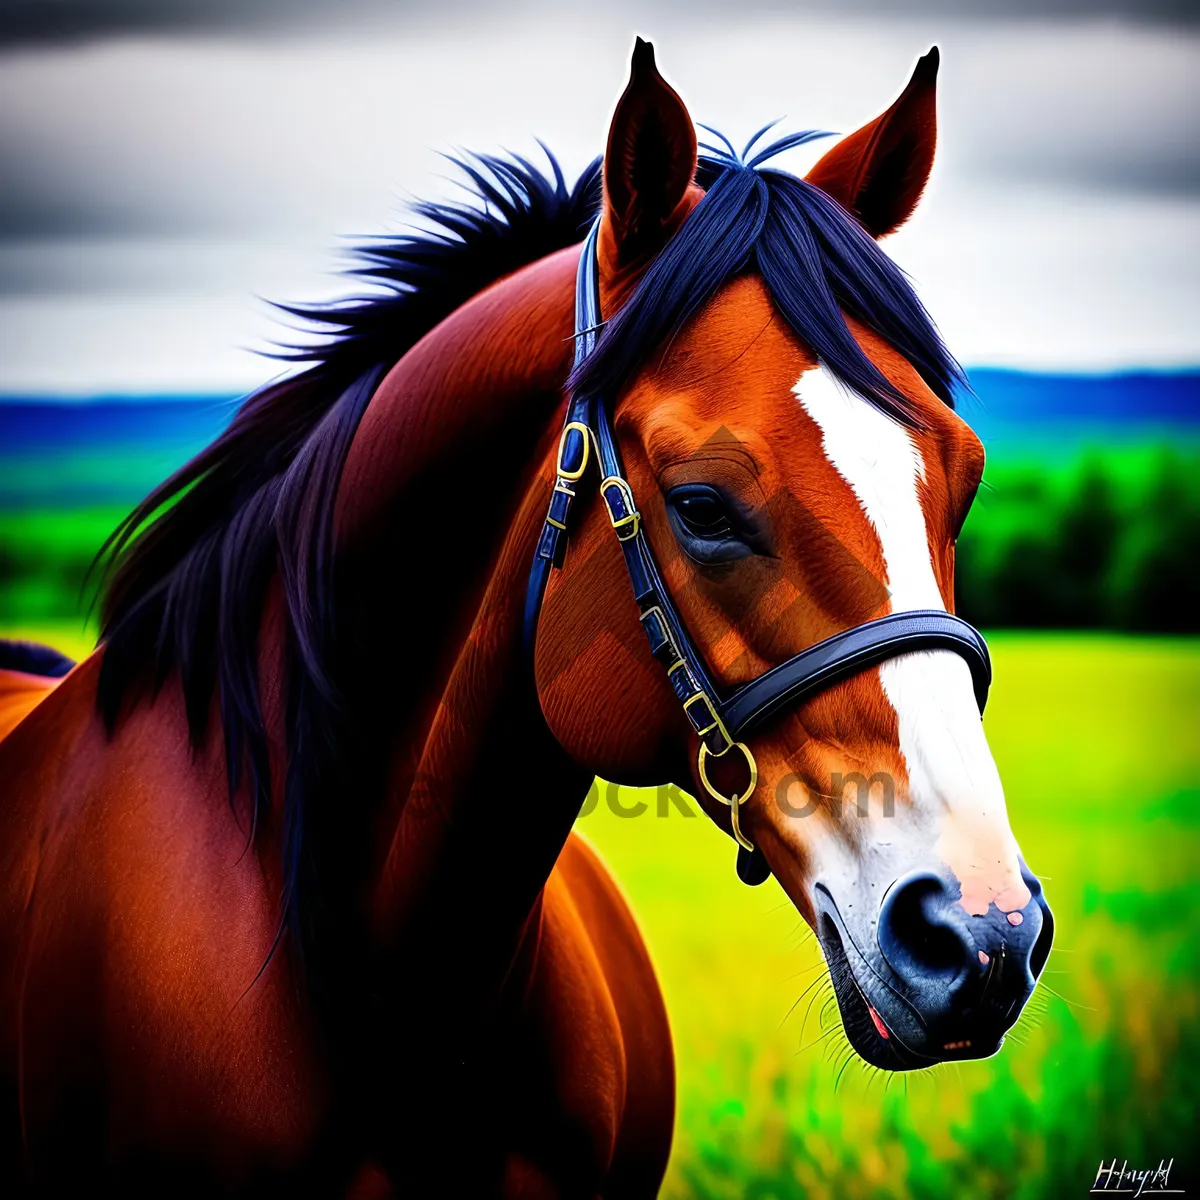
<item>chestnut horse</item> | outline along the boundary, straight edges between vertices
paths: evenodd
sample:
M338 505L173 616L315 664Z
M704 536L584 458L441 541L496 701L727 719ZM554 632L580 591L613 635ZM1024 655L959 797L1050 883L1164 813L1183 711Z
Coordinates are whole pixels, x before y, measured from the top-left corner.
M34 652L10 649L0 708L0 1191L75 1195L99 1181L133 1194L648 1196L657 1193L669 1152L675 1099L670 1030L652 967L626 903L572 824L594 775L632 785L670 781L695 793L725 832L732 813L698 786L695 735L647 645L605 505L581 494L565 559L545 587L531 663L522 630L526 583L551 493L569 391L600 388L615 401L615 435L671 600L718 682L732 688L830 636L893 612L952 609L954 541L981 477L983 449L951 405L960 374L905 279L875 243L909 217L926 183L934 154L936 50L885 114L831 148L803 180L761 165L800 134L744 160L727 145L700 156L691 117L639 40L602 160L571 189L517 158L466 159L481 205L424 205L429 230L365 248L365 271L383 290L339 308L306 312L332 331L294 374L249 398L220 438L146 500L115 535L99 648L60 682ZM865 669L780 714L751 739L759 779L740 807L741 827L824 947L849 1040L865 1060L894 1071L993 1053L1028 999L1050 946L1050 913L1012 835L964 660L927 649ZM598 212L599 303L609 322L568 387L579 240ZM858 809L841 804L840 779L861 779Z

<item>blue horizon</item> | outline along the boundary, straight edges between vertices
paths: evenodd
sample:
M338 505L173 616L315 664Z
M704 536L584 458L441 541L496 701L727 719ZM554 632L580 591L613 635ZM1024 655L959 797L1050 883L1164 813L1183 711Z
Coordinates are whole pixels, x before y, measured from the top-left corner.
M136 395L99 395L87 400L0 394L0 509L70 503L132 503L217 437L229 423L244 393L168 393ZM1200 442L1200 368L1183 371L1131 371L1100 376L979 368L968 373L974 392L961 397L958 410L978 434L993 461L1055 460L1097 447L1142 444L1193 448Z

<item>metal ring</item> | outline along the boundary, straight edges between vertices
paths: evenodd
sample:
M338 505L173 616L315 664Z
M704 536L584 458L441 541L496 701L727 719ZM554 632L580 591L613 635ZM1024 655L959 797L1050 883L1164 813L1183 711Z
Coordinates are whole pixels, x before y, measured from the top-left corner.
M736 742L732 745L742 752L750 772L750 782L744 796L735 793L732 797L727 797L717 790L709 779L705 769L705 761L710 755L706 744L701 742L698 757L698 770L702 784L708 793L715 799L731 808L731 823L734 836L740 845L752 853L756 847L741 832L739 820L739 805L752 795L757 785L758 775L756 762L748 746L741 742Z

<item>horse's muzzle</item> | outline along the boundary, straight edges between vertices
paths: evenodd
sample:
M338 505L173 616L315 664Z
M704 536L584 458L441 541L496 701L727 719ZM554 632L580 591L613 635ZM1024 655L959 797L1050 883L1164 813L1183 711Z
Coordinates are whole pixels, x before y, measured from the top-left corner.
M943 1061L988 1057L997 1051L1026 1004L1046 963L1053 936L1053 918L1039 882L1022 862L1020 872L1032 898L1021 911L1006 913L991 905L986 915L970 916L959 902L959 889L934 871L915 871L896 880L885 893L871 936L854 937L827 888L817 884L818 932L830 969L846 1033L858 1054L873 1065L897 1070L914 1069Z

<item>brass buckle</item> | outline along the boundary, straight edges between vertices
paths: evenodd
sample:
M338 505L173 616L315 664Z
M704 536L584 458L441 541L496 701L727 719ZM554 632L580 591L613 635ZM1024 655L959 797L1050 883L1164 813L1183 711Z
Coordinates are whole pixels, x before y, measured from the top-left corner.
M630 487L624 479L618 476L609 476L601 481L600 490L609 514L610 522L620 541L627 541L637 536L640 528L641 514L637 509ZM611 486L616 486L623 498L627 512L625 516L617 518L607 495L607 489Z
M560 436L557 458L556 473L560 480L575 481L582 477L590 459L591 434L587 425L576 421L571 421L566 423ZM563 460L568 433L573 429L579 432L583 438L583 454L579 467L570 472L564 467Z
M684 702L682 706L687 714L689 706L702 699L712 720L700 730L693 729L697 734L702 739L714 730L719 730L724 740L724 748L718 751L707 750L708 757L721 758L736 744L718 713L710 697L704 691L699 691ZM675 669L685 665L682 659L668 670L669 677Z
M750 773L750 784L744 796L737 794L727 797L717 790L708 777L705 768L706 758L719 756L709 754L706 743L701 741L698 757L698 770L701 781L707 792L715 799L731 808L731 825L733 834L739 845L752 853L756 847L741 831L739 817L739 805L749 799L757 785L758 775L756 762L749 748L742 741L730 744L741 751L747 763Z
M703 691L699 691L684 701L682 706L690 721L689 707L698 701L703 701L711 718L710 723L695 731L699 737L703 737L715 729L720 728L725 735L727 743L732 742L724 728L708 695ZM728 753L728 745L726 750L721 753Z

